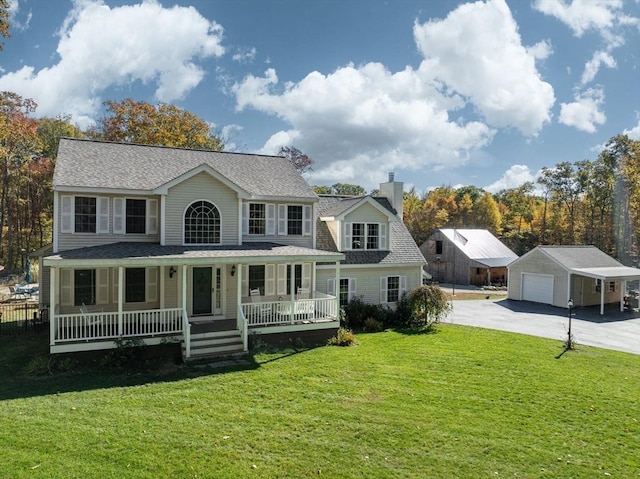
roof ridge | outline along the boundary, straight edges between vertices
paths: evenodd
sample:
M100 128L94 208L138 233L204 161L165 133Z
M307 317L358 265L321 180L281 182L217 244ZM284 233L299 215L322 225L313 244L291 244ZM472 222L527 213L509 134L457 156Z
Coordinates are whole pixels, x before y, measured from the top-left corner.
M89 143L95 143L119 146L131 146L153 148L172 150L193 151L197 152L212 153L236 155L240 155L270 158L286 159L286 157L279 155L270 155L255 153L238 152L222 150L212 150L197 148L178 147L162 145L156 145L140 143L133 143L85 138L78 138L61 136L59 140L67 140L84 142Z

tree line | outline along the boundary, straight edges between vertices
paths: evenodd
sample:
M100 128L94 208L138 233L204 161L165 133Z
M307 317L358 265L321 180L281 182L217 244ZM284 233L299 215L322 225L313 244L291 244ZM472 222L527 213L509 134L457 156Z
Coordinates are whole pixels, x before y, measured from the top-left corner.
M552 167L544 167L535 184L531 182L492 194L471 185L456 189L445 186L439 187L420 196L414 190L404 193L404 221L419 245L437 228L481 228L489 230L520 256L540 244L576 245L594 245L626 265L638 266L640 262L640 141L631 140L625 135L619 135L610 139L596 159L572 162L561 162Z
M593 244L628 265L638 265L640 254L640 143L621 135L611 139L595 161L565 162L543 169L537 184L529 183L492 194L474 186L456 188L442 186L419 196L414 189L404 193L404 221L417 243L421 244L436 229L446 227L487 228L520 255L540 244ZM36 103L11 92L0 92L0 262L7 272L21 272L28 254L52 241L53 174L59 139L69 137L220 151L224 149L224 142L205 121L185 110L163 103L156 105L130 99L104 102L104 115L93 128L83 130L74 125L68 116L35 118ZM312 170L313 160L296 148L287 146L280 149L279 154L288 158L300 173ZM337 183L331 186L314 186L315 193L353 196L365 195L365 189L358 185Z

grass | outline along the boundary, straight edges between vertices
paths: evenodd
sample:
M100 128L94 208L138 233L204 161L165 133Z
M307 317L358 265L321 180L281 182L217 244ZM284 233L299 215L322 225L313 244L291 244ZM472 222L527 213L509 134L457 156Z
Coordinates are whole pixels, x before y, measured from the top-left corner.
M163 369L112 370L95 367L35 378L24 373L31 356L47 349L45 336L0 337L0 478L94 477L159 478L163 477L270 478L339 477L350 478L473 478L492 477L549 478L640 477L638 454L640 447L640 356L584 347L562 354L561 342L461 326L441 325L435 334L392 332L357 335L358 347L326 347L258 353L249 364L226 369L188 367Z

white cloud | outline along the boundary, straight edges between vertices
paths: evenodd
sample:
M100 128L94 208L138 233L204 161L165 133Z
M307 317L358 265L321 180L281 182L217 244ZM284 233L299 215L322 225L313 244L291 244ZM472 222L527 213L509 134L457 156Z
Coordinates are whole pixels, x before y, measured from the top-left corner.
M631 140L640 141L640 115L638 115L638 123L633 127L631 129L627 129L623 130L623 134L628 136Z
M25 66L17 71L6 73L0 77L0 89L14 91L25 97L33 98L38 104L38 115L52 115L69 112L81 126L88 126L101 105L101 93L110 86L127 84L137 81L156 84L156 100L168 102L181 98L201 82L205 72L196 64L195 60L224 54L221 26L204 18L192 7L163 8L156 0L148 0L140 4L110 8L100 0L77 0L58 33L60 38L57 48L59 60L55 65L36 71L32 66Z
M568 126L572 126L579 130L591 133L597 132L597 125L601 125L605 123L606 117L604 113L600 108L604 102L604 94L601 88L591 88L582 93L576 94L574 103L561 103L561 110L559 122Z
M242 63L250 63L254 61L257 53L257 51L255 47L251 48L240 48L237 53L232 56L232 60Z
M553 48L550 40L542 40L534 45L526 48L528 54L537 60L543 60L549 57L553 52Z
M462 165L466 160L465 150L480 148L490 143L494 133L488 126L476 121L463 122L451 120L446 108L457 108L460 104L459 99L442 95L434 86L424 81L423 72L409 68L397 73L391 73L382 64L370 63L357 68L351 65L339 69L327 76L314 71L298 83L288 83L280 87L275 70L268 69L262 77L249 76L233 87L239 111L249 107L278 116L293 126L291 130L277 133L268 140L263 150L271 153L289 140L316 161L312 178L317 181L338 179L346 183L357 174L359 182L369 186L377 184L379 172L397 168L418 169L428 164L446 164L452 167Z
M491 193L496 193L505 189L517 188L526 182L531 182L535 184L537 175L533 175L527 165L513 165L495 182L483 188L485 190Z
M605 65L609 68L616 68L617 65L615 59L608 53L604 51L596 51L593 55L591 60L586 63L584 71L581 78L581 83L584 85L592 81L595 77L598 72L601 65Z
M450 89L467 98L483 116L490 125L497 127L515 127L527 136L535 136L551 117L550 110L555 101L552 85L542 80L535 66L535 54L542 54L540 45L530 54L522 44L516 23L504 0L488 0L490 1L465 4L452 11L444 20L432 20L422 25L416 24L414 28L414 36L420 50L426 59L427 68L436 81L441 81Z
M622 12L623 0L574 0L568 3L563 0L537 0L533 3L535 9L547 15L551 15L566 24L573 32L578 37L582 36L586 31L593 30L608 38L613 28L619 25L630 25L637 24L637 18L626 15Z
M424 168L454 168L469 162L469 152L485 147L492 141L496 127L516 128L526 135L536 135L551 118L550 110L555 100L552 87L541 79L535 68L535 59L550 54L550 45L543 41L530 52L523 46L511 13L503 0L493 0L487 3L464 5L455 10L445 19L414 24L414 38L425 59L416 69L408 65L403 71L391 72L383 64L346 65L329 74L311 72L299 82L280 83L275 69L268 69L263 76L248 76L232 88L238 110L252 108L278 117L291 125L291 130L278 132L267 141L262 151L270 152L289 141L316 161L310 177L313 181L357 182L368 188L377 187L382 172L402 169L413 172Z

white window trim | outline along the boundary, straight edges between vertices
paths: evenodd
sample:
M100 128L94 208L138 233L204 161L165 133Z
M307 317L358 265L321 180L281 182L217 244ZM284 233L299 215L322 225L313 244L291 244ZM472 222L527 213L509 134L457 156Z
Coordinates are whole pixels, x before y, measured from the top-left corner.
M363 251L378 251L387 249L387 223L370 222L354 221L352 222L345 223L345 244L344 250ZM354 249L352 244L353 234L353 224L359 224L364 225L363 229L364 233L363 248ZM373 224L378 225L378 243L377 248L367 248L368 232L368 225Z
M391 275L387 276L380 277L380 304L387 304L394 303L396 302L388 302L388 282L389 278L399 278L398 296L399 300L406 291L406 286L407 282L406 280L407 276L397 275Z

